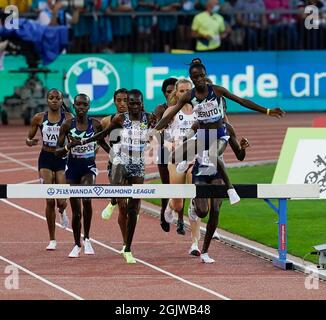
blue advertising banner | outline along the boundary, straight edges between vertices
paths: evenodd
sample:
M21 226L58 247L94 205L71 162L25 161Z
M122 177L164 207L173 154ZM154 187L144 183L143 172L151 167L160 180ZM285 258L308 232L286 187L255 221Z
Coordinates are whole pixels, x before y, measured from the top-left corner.
M71 101L78 92L86 93L91 97L92 103L91 115L103 115L115 112L113 101L113 92L120 87L124 87L128 89L137 88L143 92L146 110L151 111L159 104L164 102L164 97L161 91L162 82L169 77L187 77L189 65L192 58L197 57L201 58L206 67L208 75L215 84L222 85L236 95L249 99L268 108L280 107L287 111L318 111L325 110L326 102L326 51L278 51L274 52L246 52L191 54L91 54L77 55L72 54L62 55L48 67L57 73L50 74L45 78L39 75L48 88L56 87L68 93ZM0 71L0 84L2 89L0 93L0 102L7 96L12 95L16 87L21 86L26 78L25 74L12 76L9 70L15 70L24 65L23 57L13 57L7 56L5 60L5 70ZM249 110L228 100L228 112L248 112Z

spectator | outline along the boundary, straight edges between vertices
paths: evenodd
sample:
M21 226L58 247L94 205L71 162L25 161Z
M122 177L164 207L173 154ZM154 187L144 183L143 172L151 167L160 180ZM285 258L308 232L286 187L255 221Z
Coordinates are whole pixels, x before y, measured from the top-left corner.
M307 2L300 1L298 4L299 9L301 9L301 14L299 22L300 37L303 37L304 41L304 49L324 49L326 45L326 13L325 15L326 8L322 0L307 0ZM304 13L304 8L309 5L314 6L318 8L319 12L318 19L313 20L309 20L308 23L312 28L308 29L305 25L305 21L308 16L311 15L311 12L307 13Z
M92 23L90 37L90 42L92 45L92 52L110 52L109 46L112 42L113 38L111 22L110 18L108 15L111 11L109 4L110 0L94 0L89 3L89 9L92 13L92 20L91 18Z
M152 14L148 16L138 16L136 20L138 35L138 39L137 44L138 46L137 51L144 52L149 52L153 51L153 34L154 18ZM157 6L153 0L139 0L137 4L136 11L139 12L146 12L151 13L157 10Z
M0 0L0 8L3 8L9 5L13 5L17 6L18 9L20 13L24 13L28 11L32 3L32 0Z
M263 29L265 29L267 25L266 17L265 12L265 6L263 0L238 0L234 8L238 11L245 11L245 13L238 13L236 18L238 27L244 27L245 31L245 49L250 50L257 50L259 45L258 41L260 35L261 38L263 35Z
M40 11L38 18L38 22L42 25L65 25L69 27L74 23L78 22L79 18L79 10L75 9L72 17L65 8L61 0L48 0L47 2L43 2L39 3L39 7Z
M137 5L136 0L111 0L111 8L113 12L130 13L130 15L126 16L112 16L112 25L114 41L114 48L116 52L131 52L134 48L134 44L132 35L133 29L133 22L131 13L135 10Z
M164 16L160 15L158 18L158 25L160 36L157 38L161 41L159 51L170 52L171 48L176 48L177 42L177 27L178 21L177 16ZM161 12L176 12L181 9L181 0L157 0L156 2Z
M298 35L296 26L294 16L290 14L281 14L276 11L268 14L267 17L268 26L267 33L267 50L280 49L298 49ZM276 10L289 9L289 0L265 0L265 6L267 10Z
M196 51L202 51L200 52L209 51L215 51L219 49L221 45L221 39L225 38L227 34L223 17L217 13L219 8L219 4L218 0L208 0L206 6L206 10L203 12L196 15L192 23L192 37L197 39L196 46Z

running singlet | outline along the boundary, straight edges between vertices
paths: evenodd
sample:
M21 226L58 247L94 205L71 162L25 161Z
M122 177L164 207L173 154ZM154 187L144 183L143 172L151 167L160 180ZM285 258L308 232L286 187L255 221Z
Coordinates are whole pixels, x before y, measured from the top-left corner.
M146 113L142 111L141 117L141 121L131 121L129 117L129 113L124 113L125 118L123 124L123 128L121 132L121 144L120 157L125 164L132 163L139 164L144 162L144 153L145 147L148 141L148 135L147 137L148 129L148 123Z
M193 124L196 120L196 117L194 113L190 114L185 114L181 109L175 116L173 121L170 126L169 131L170 129L171 138L176 141L178 140L182 140L183 137L185 137L191 128Z
M48 119L48 112L45 112L42 124L38 127L40 128L43 142L43 146L54 147L56 147L59 134L60 127L63 122L65 119L65 113L61 111L61 117L58 123L51 123Z
M217 122L220 119L224 117L224 112L222 99L216 95L211 85L208 85L208 93L207 97L203 100L199 100L195 95L195 88L192 89L191 94L191 103L193 107L193 111L196 113L198 122L204 124Z
M73 147L70 151L70 156L74 158L85 159L91 158L95 158L96 142L90 142L90 143ZM76 126L76 118L72 119L69 135L74 138L81 139L86 139L91 137L95 134L91 118L88 118L88 126L86 131L79 131Z

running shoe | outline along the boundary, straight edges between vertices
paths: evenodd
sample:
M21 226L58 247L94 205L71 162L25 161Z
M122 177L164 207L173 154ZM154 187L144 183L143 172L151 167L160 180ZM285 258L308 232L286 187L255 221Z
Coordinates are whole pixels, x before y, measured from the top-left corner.
M117 205L113 205L112 206L111 201L107 206L102 212L102 219L105 220L109 220L111 217L113 213L113 211L116 206Z
M165 210L164 215L165 221L170 224L173 223L174 219L174 211L170 208L169 204L168 204Z
M46 251L47 250L51 251L56 250L56 246L57 244L56 240L52 240L48 243L50 244L46 247Z
M216 229L213 235L212 239L219 240L220 240L220 236L218 232L217 231Z
M69 224L69 219L67 215L66 210L65 210L61 213L60 214L60 223L62 228L64 229L68 228Z
M207 253L202 254L200 256L201 262L211 264L209 263L214 263L215 261L215 260L209 257Z
M240 202L240 198L235 189L233 187L232 189L228 189L227 191L229 198L230 204L232 205L237 203Z
M76 244L70 253L69 256L71 258L78 258L80 255L81 249L82 248L77 245Z
M94 255L95 253L93 248L92 247L91 242L87 237L84 241L84 254L89 255Z
M165 221L165 219L164 214L161 214L160 217L160 225L163 231L168 232L170 231L170 224Z
M201 255L201 253L198 247L198 244L197 243L193 243L191 246L190 250L189 251L189 255L197 256L197 257Z
M188 168L189 165L188 165L187 161L183 161L179 163L176 168L176 172L180 174L185 173Z
M184 222L182 221L178 221L177 223L177 227L176 232L181 235L185 235Z
M136 261L131 252L125 252L124 251L123 256L128 264L135 264L136 262Z

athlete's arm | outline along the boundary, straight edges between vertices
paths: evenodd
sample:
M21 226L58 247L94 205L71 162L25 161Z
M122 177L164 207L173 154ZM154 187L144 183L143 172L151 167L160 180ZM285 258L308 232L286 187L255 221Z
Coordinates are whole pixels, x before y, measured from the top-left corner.
M65 112L65 120L68 120L74 118L74 115L73 114L69 112Z
M160 118L162 118L165 111L165 107L164 109L163 105L160 105L156 107L154 111L155 112L153 112L156 117L158 121L162 119Z
M249 147L250 146L248 140L245 138L241 138L240 143L238 142L236 134L233 127L228 123L226 123L226 129L227 131L230 136L229 143L234 153L239 161L243 161L246 155L246 153L245 149Z
M93 125L95 133L101 132L102 130L102 126L98 120L94 119L93 120ZM110 147L106 142L104 139L102 139L98 141L99 145L109 154L110 152Z
M71 119L68 119L63 122L60 128L59 135L55 152L56 156L61 157L65 157L69 151L73 146L77 145L76 142L72 142L65 145L65 139L68 135L70 129L71 123Z
M84 145L89 143L95 141L103 140L106 136L110 135L111 131L118 128L121 128L123 123L123 116L122 114L118 114L112 119L111 120L110 125L105 129L97 133L93 136L87 139L81 141L81 144Z
M31 122L31 126L28 133L26 140L26 145L31 147L32 146L37 145L39 140L34 138L37 132L38 128L41 123L44 116L44 112L40 113L38 113L34 115Z
M279 118L284 117L282 116L286 113L284 111L279 108L269 109L268 109L257 104L247 99L244 99L237 96L233 94L223 87L214 85L213 87L214 91L217 95L221 95L251 110L258 111L258 112L268 114L269 116L273 116Z
M109 128L108 127L111 121L112 116L110 115L108 116L107 116L103 118L102 118L100 123L103 129Z
M176 105L169 108L170 109L169 114L166 114L168 115L162 117L162 118L156 126L155 129L157 130L161 130L165 128L171 120L182 108L185 104L190 103L191 95L191 91L187 91L179 100L177 104Z

